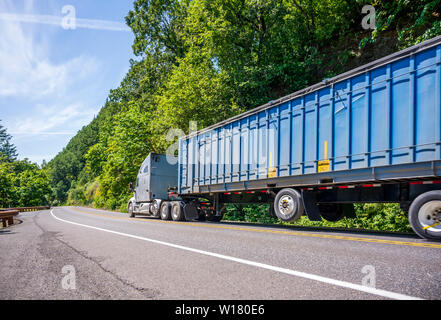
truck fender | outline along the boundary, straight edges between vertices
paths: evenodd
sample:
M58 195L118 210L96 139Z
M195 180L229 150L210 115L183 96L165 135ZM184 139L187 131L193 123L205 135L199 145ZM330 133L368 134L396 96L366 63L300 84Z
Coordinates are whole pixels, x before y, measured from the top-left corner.
M149 207L149 210L152 215L156 217L159 217L160 210L162 202L162 200L160 199L154 199L151 203Z
M127 209L129 206L131 202L134 209L135 205L135 200L136 202L135 197L133 197L128 201L127 205Z

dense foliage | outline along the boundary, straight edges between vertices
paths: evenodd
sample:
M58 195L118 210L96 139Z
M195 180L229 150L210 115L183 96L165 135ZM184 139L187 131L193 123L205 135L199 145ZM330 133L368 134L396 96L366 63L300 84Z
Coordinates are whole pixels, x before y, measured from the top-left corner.
M311 221L304 215L293 224L301 226L326 227L353 228L371 230L383 230L399 232L411 232L411 228L408 222L407 214L401 210L399 204L355 204L355 210L356 216L353 218L346 217L337 222L329 222L324 220L317 222ZM245 207L230 205L227 210L223 220L236 221L242 221L255 223L285 224L289 225L294 223L284 223L269 214L269 205L253 205Z
M0 208L48 205L52 199L52 195L51 182L49 178L48 170L31 163L26 159L20 161L16 159L17 155L15 146L10 142L11 137L0 123Z
M0 122L0 157L3 158L3 161L11 161L15 160L17 156L17 152L15 146L10 142L12 137L8 134L6 128L3 127Z
M377 26L376 30L363 30L361 23L364 17L362 8L373 1L354 0L137 0L125 20L135 34L133 51L137 57L120 86L111 92L99 115L87 126L81 130L49 165L56 200L60 203L77 203L124 210L130 194L127 188L128 183L135 180L138 167L149 152L163 152L175 141L166 137L170 129L177 128L188 133L190 121L196 121L199 129L350 69L437 35L441 34L440 19L440 0L375 0ZM395 210L387 206L376 207L385 217ZM250 206L247 210L253 215L260 210Z

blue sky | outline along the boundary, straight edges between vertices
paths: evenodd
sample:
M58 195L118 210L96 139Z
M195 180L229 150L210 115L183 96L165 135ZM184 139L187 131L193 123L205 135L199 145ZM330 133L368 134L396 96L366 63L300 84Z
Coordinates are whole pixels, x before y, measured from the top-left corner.
M134 37L125 24L124 18L133 7L133 0L0 0L0 117L1 123L13 137L12 143L17 147L20 159L27 158L34 162L41 163L44 158L47 162L64 148L77 131L90 122L103 105L110 89L116 89L128 70L130 58L134 58L131 47ZM66 29L66 21L72 27L70 18L75 16L75 29Z

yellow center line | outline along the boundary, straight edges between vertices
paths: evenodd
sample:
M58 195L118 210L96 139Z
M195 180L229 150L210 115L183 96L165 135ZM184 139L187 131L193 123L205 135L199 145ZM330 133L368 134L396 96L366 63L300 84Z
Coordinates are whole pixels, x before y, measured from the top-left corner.
M157 223L174 224L185 226L195 226L207 228L232 230L253 232L277 234L301 236L306 237L343 240L350 241L365 242L385 244L419 247L434 248L441 248L441 244L422 243L416 242L376 239L361 237L330 235L319 234L315 233L291 231L270 230L254 229L256 228L238 227L228 226L212 225L190 222L181 222L146 219L124 217L114 216L106 214L94 213L82 210L71 206L70 209L80 212L92 215L110 218L134 221L153 222Z

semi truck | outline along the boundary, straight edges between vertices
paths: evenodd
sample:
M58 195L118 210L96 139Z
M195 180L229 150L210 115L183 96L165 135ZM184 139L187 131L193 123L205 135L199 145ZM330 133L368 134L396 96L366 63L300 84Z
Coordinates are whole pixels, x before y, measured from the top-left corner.
M316 84L196 132L180 138L176 164L166 155L151 153L140 167L136 185L129 186L135 194L128 204L129 215L144 214L165 220L186 221L198 220L221 221L227 204L269 204L269 213L285 222L295 221L305 214L312 221L335 221L354 215L353 203L398 203L408 215L411 228L422 238L441 241L441 37L437 37Z

